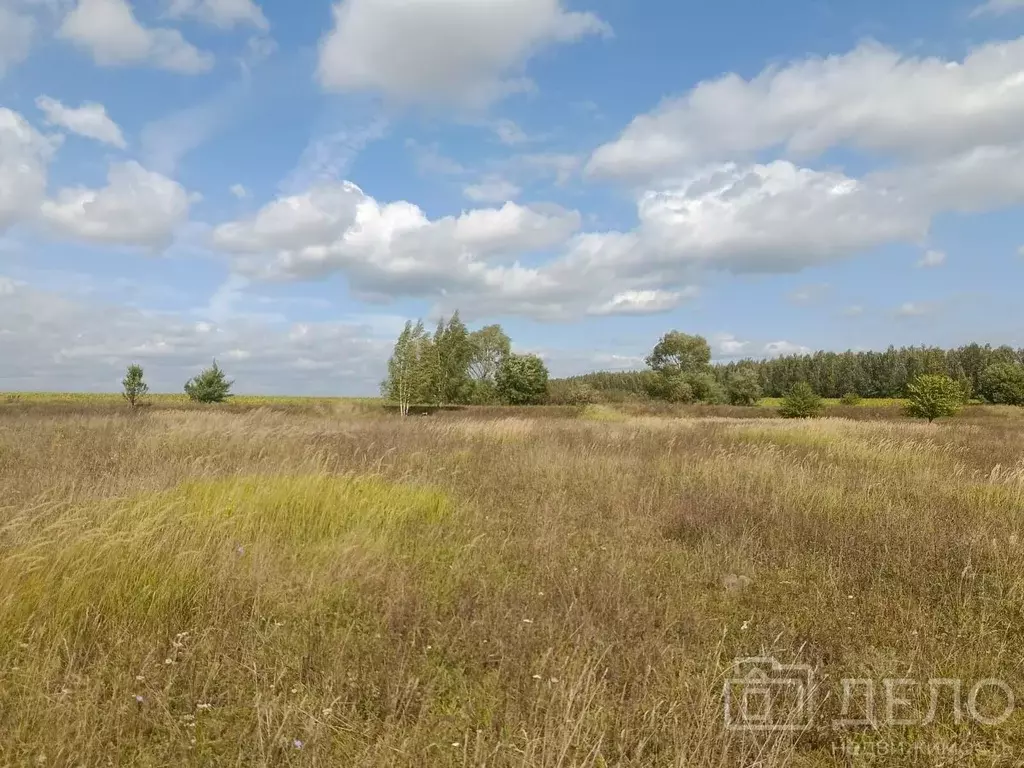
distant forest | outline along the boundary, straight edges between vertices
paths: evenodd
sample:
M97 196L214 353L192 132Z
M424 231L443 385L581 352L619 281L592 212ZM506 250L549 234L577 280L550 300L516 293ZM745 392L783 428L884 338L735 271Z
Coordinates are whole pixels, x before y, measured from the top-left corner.
M748 359L712 364L712 374L723 387L736 370L752 368L758 373L764 396L781 398L796 382L807 381L821 397L838 398L852 391L865 398L897 398L905 394L907 384L921 374L932 373L945 374L958 381L968 393L977 393L982 372L990 366L999 363L1024 364L1024 350L1005 346L996 347L974 343L949 350L933 347L891 347L883 352L820 352L761 360ZM563 394L581 385L588 386L607 401L646 399L649 395L652 370L619 372L597 372L564 379L553 379L550 383L551 401L558 402Z

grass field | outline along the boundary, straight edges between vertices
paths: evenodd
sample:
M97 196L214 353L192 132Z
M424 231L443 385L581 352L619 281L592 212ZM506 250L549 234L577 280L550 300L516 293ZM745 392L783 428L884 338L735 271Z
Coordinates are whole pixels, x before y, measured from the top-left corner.
M655 416L614 409L478 410L403 419L365 408L151 408L139 413L97 402L26 402L0 402L0 766L678 766L1013 765L1024 749L1024 720L1018 711L996 726L956 715L946 698L927 725L928 679L962 679L964 702L975 682L993 677L1024 694L1024 462L1024 411L973 407L960 418L931 426L898 418L898 409L835 410L852 417L793 422L692 408ZM722 691L736 658L762 655L814 668L815 716L792 730L748 733L726 728ZM902 690L919 724L837 729L844 677L876 681L879 711L884 678L920 681ZM989 687L971 705L988 719L1005 709Z

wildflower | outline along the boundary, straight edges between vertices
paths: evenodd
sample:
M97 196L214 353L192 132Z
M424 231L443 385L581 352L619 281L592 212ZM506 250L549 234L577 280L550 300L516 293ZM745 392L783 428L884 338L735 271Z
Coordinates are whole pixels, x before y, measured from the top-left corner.
M212 705L208 703L201 703L197 705L197 709L200 710L207 710L211 709Z
M290 689L290 693L294 694L298 693L298 689L294 687Z
M135 676L135 680L139 682L143 682L145 681L145 677L144 676L140 674Z
M457 748L461 746L460 742L453 742L452 745L452 747Z
M533 619L525 618L522 621L523 623L530 624L534 623Z
M175 662L170 658L169 657L165 659L164 664L167 665L171 665Z
M537 674L536 674L531 677L536 680L540 680L542 679L541 675Z
M322 711L322 715L326 717L331 715L333 711L332 708L324 708Z
M144 697L141 695L136 695L135 697L135 701L139 704L141 705L144 701Z
M236 550L236 553L239 557L244 556L245 552L245 548L242 546L238 546Z
M304 743L302 740L296 739L293 742L293 747L296 749L301 749L304 747Z

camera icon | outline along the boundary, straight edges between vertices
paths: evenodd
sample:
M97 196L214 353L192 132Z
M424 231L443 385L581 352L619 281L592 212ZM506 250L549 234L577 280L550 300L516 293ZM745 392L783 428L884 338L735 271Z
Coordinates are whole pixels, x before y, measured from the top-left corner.
M725 723L726 729L740 731L796 731L805 729L812 721L813 672L810 666L801 664L785 665L770 657L749 657L734 660L731 677L726 680L723 688Z

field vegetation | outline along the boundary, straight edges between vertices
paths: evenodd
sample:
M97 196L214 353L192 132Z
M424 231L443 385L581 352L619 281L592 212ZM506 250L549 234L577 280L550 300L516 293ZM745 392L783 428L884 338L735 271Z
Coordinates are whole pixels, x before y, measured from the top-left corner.
M970 406L957 418L932 424L905 419L899 406L830 406L830 418L787 422L768 408L650 404L456 410L405 419L373 403L287 399L197 407L151 395L152 407L135 409L97 397L56 399L26 394L0 407L0 765L491 766L741 766L940 765L891 747L940 742L1007 757L946 764L1007 765L1024 750L1022 715L988 727L941 707L928 727L888 726L838 731L826 725L841 707L834 683L842 678L961 678L966 683L995 677L1024 692L1020 660L1024 607L1024 411L1006 406ZM721 695L734 658L764 654L813 666L823 692L815 721L794 731L747 734L725 728ZM848 750L889 744L884 761L852 762Z

